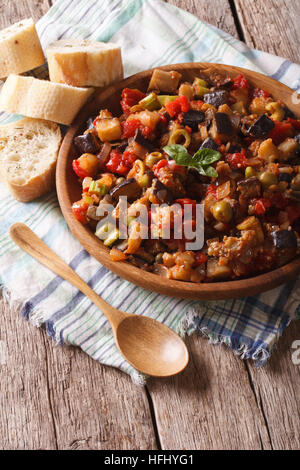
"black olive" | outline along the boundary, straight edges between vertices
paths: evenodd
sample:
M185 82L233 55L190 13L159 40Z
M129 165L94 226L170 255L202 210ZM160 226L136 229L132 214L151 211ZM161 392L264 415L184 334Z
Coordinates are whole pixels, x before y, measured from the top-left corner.
M289 183L292 181L292 175L288 173L279 173L278 178L278 180L279 182L283 181Z
M205 119L205 113L201 111L194 110L190 110L188 111L183 113L183 117L181 123L184 126L189 126L193 131L197 131L198 129L198 124L204 121Z
M170 190L158 179L154 179L152 185L153 194L163 203L171 204L173 201L173 196Z
M216 142L212 139L211 138L207 138L202 144L200 147L200 149L204 149L205 148L209 149L218 150L218 146Z
M100 143L97 138L92 132L85 133L87 134L77 136L74 140L75 145L77 148L81 153L88 153L97 154L100 148Z
M233 127L231 121L229 117L226 113L219 112L215 114L214 120L216 128L217 133L219 134L223 134L232 135L233 133Z
M261 115L257 120L249 129L248 131L250 135L256 138L262 138L267 137L274 128L275 127L275 123L267 116L265 115Z
M228 99L228 95L227 91L223 90L218 90L204 95L204 102L212 105L216 107L217 108L222 105L226 104Z
M297 239L295 233L292 231L286 230L279 230L272 233L273 242L275 247L279 250L286 249L296 249L297 247Z

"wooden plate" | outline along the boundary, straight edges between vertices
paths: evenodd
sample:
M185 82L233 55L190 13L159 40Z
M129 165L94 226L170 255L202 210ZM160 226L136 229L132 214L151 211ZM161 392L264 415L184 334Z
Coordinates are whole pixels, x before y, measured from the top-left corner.
M73 138L83 130L86 121L89 117L98 114L100 108L107 108L115 115L121 115L120 98L122 89L126 87L135 88L146 91L153 69L151 69L134 75L99 92L81 111L65 136L59 154L56 175L56 181L59 203L64 216L72 232L88 252L102 264L121 277L133 283L149 290L176 297L184 298L214 300L244 297L267 291L293 279L300 273L300 257L278 269L247 279L224 282L206 283L198 284L165 279L155 274L146 272L126 262L114 262L110 260L109 251L90 229L78 222L73 215L71 209L72 203L81 198L80 186L71 166L75 153L73 145ZM261 74L237 67L204 63L186 63L160 67L165 70L177 70L182 74L184 80L191 81L199 72L209 68L233 77L243 73L252 85L267 90L272 93L275 99L281 99L298 118L300 118L299 106L292 101L293 90L282 84Z

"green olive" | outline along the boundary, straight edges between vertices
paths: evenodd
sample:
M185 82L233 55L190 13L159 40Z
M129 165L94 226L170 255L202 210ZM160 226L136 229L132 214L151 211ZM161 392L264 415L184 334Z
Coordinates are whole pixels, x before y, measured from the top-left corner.
M273 173L269 172L264 172L260 174L259 179L264 189L266 189L271 186L274 185L276 185L278 182L277 176Z
M246 167L245 171L245 175L246 179L248 179L254 176L255 176L255 172L253 168L249 166L247 167Z
M145 164L150 167L154 166L157 162L163 158L163 155L159 152L153 152L149 154L148 154L145 159Z
M230 204L226 201L222 200L222 201L217 202L213 207L212 211L214 218L218 221L225 223L229 223L232 218L233 214L233 212Z

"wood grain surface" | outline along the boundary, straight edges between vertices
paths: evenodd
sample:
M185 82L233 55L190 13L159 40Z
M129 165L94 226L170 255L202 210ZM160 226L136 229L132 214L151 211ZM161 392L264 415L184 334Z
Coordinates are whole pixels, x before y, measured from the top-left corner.
M180 376L162 381L154 379L144 389L134 386L129 377L116 370L102 366L77 349L69 347L57 347L42 329L36 329L20 318L17 308L9 308L3 300L0 312L0 340L5 361L0 363L0 449L201 449L296 449L300 449L299 414L299 382L300 366L292 363L292 343L300 338L300 323L294 323L285 332L267 366L258 370L252 363L243 362L224 347L210 346L206 339L196 336L188 340L191 359L190 367ZM264 50L277 52L291 60L299 61L299 36L300 0L217 0L210 2L203 0L171 0L170 2L187 10L201 18ZM0 0L0 28L30 15L36 20L49 9L50 0ZM276 29L272 36L266 34L265 19L270 23L278 26L284 22L289 31ZM282 6L288 9L285 19L281 16ZM292 44L291 38L297 37L298 44Z

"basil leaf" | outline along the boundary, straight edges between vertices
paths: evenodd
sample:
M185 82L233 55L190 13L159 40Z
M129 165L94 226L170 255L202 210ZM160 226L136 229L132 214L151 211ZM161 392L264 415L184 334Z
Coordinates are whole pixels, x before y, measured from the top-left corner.
M199 149L192 157L184 146L177 144L172 145L166 146L163 149L164 152L179 165L188 167L189 168L194 168L202 175L214 178L218 176L218 174L214 168L210 165L217 161L221 158L221 154L219 152L212 149Z
M192 160L192 156L188 153L186 148L184 146L177 144L172 144L174 145L165 146L163 149L164 152L168 154L168 156L175 160L178 165L185 166L189 166Z
M206 176L213 178L219 177L218 176L218 174L214 167L210 166L209 166L204 169Z
M194 153L193 160L197 160L202 166L210 165L215 162L219 160L220 160L221 156L220 152L216 151L212 149L204 149L206 148L198 150L195 154Z

